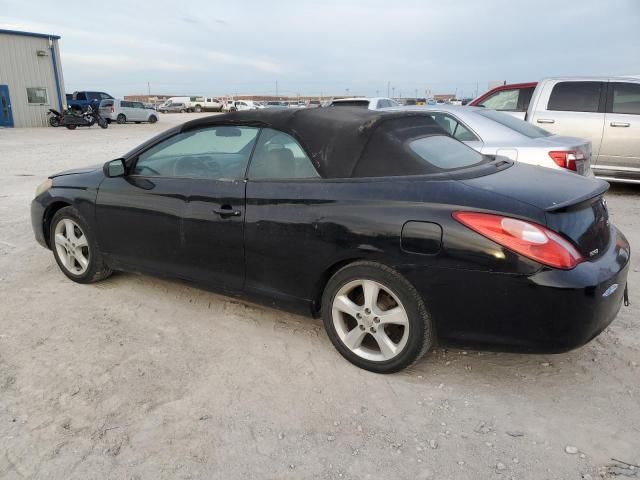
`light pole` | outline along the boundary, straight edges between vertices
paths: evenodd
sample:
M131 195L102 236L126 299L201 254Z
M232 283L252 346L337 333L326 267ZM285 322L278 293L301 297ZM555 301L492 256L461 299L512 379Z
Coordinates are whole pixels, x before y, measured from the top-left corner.
M392 97L390 98L395 98L395 87L391 87L392 91Z
M345 90L347 98L349 95L349 88L347 88Z

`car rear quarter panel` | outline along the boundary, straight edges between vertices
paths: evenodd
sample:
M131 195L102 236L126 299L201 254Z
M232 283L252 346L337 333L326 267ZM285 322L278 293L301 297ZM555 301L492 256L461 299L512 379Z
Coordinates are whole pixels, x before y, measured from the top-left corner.
M525 260L459 224L450 214L457 209L510 212L513 216L545 221L542 212L530 205L503 198L490 192L468 187L456 181L433 181L364 179L345 181L248 181L245 228L246 289L268 292L272 296L289 296L304 300L316 301L327 272L335 266L351 260L366 259L386 264L400 271L420 275L437 275L438 269L456 269L501 272L507 274L530 274L539 269L539 264ZM443 227L442 246L437 253L426 254L406 251L401 248L401 231L408 221L431 222ZM425 251L433 252L432 238L425 238Z

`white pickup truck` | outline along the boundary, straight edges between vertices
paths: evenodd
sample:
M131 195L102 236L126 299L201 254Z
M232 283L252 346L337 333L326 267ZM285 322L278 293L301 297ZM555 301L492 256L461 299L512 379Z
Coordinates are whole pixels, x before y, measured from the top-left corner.
M209 111L218 112L222 111L223 106L223 102L217 98L213 97L201 96L203 97L197 96L199 97L190 97L189 104L189 111L198 112L205 111Z
M592 142L592 169L596 175L607 180L631 183L640 183L640 77L561 77L544 79L535 84L502 85L473 100L470 105L499 110L525 120L555 134L585 138Z

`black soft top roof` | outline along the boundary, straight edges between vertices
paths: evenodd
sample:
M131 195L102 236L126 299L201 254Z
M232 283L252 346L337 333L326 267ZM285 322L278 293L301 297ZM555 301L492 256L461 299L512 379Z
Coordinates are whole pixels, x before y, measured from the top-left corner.
M355 107L326 108L294 109L265 109L237 112L201 118L187 122L181 127L182 131L213 125L241 125L271 128L288 133L300 143L323 178L347 178L353 176L360 161L364 150L373 134L384 135L385 129L377 129L389 120L402 119L419 121L420 136L447 134L426 112L412 111L373 111ZM366 163L391 162L395 160L384 155L370 155L368 150ZM364 170L360 164L359 172Z

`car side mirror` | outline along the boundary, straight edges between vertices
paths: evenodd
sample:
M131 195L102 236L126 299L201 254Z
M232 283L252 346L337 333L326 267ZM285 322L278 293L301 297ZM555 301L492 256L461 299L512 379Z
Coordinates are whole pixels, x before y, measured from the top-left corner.
M125 164L123 159L119 158L108 162L104 165L103 169L105 176L111 178L124 176L126 172Z

